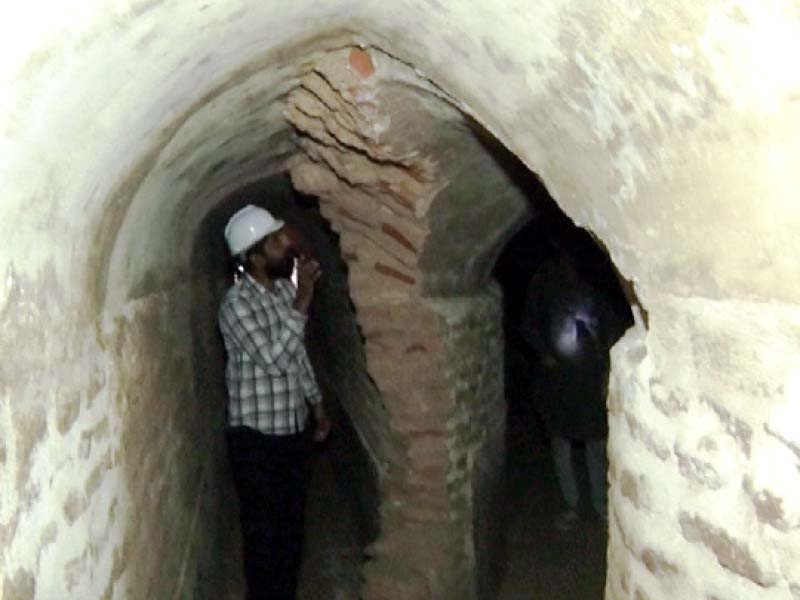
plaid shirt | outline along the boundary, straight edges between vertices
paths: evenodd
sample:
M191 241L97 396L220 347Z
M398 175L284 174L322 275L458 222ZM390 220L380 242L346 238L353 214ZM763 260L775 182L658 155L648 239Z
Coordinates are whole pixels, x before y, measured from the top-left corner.
M227 417L229 426L246 426L270 435L287 435L303 431L309 412L307 402L314 405L320 402L321 396L304 344L305 316L291 307L297 290L289 280L280 279L275 281L273 290L267 290L247 273L244 278L229 289L220 307L219 322L228 356L226 375L228 394Z

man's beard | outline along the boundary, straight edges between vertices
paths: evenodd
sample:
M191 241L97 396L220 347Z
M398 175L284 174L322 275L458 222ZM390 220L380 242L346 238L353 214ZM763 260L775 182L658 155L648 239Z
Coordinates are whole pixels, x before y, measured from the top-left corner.
M272 280L279 279L290 279L294 267L295 253L293 252L286 252L283 257L279 259L269 260L265 268L267 276Z

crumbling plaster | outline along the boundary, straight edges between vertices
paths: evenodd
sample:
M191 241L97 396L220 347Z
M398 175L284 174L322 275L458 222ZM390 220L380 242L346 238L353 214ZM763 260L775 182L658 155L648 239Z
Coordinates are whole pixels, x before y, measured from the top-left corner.
M649 332L640 324L624 341L631 363L615 354L614 371L620 405L611 403L612 515L608 598L702 596L796 598L800 582L789 559L800 549L792 491L800 435L785 423L798 409L798 299L800 295L800 212L794 199L800 183L800 74L791 62L800 50L800 8L790 0L638 3L628 1L450 2L399 0L392 2L127 2L37 1L4 5L0 10L0 169L4 190L0 213L0 350L0 410L3 426L0 521L3 598L50 598L67 583L87 597L136 597L147 592L133 578L148 566L147 556L125 551L140 503L133 460L123 445L135 422L129 412L137 394L125 378L144 369L144 395L162 393L169 423L179 423L190 388L162 390L167 379L146 364L152 343L122 334L159 318L166 333L189 328L171 308L158 307L158 293L180 306L194 232L219 192L280 169L291 148L288 125L274 105L321 51L350 42L374 45L412 65L540 175L564 211L600 237L650 313ZM732 432L750 432L749 453L721 452L711 489L683 480L708 471L687 449L706 436L727 450ZM677 574L662 562L642 559L643 531L661 531L682 557L689 547L699 566ZM659 482L682 481L666 495L650 489L657 502L621 514L625 493L652 468ZM729 524L734 547L750 548L751 562L728 561L716 530ZM660 417L672 397L685 418ZM770 508L770 497L783 498L782 515ZM172 500L199 488L197 476ZM722 507L715 516L701 510L711 500ZM165 513L191 521L192 508ZM179 373L187 366L171 354Z

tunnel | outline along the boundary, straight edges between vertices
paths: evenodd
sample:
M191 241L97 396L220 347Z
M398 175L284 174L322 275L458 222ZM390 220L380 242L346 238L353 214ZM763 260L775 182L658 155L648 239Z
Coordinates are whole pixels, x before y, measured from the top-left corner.
M500 250L537 209L524 194L533 180L518 178L499 157L516 156L567 216L601 243L638 304L635 323L612 350L608 399L609 515L605 599L800 598L800 494L800 367L800 210L795 200L800 174L800 77L791 60L800 51L800 14L792 2L727 1L650 4L548 0L536 3L417 0L184 3L176 0L36 0L0 7L3 51L0 61L0 168L4 191L0 206L0 406L3 434L0 438L0 598L217 598L233 526L225 496L221 370L214 304L225 276L213 231L248 186L267 181L314 200L332 248L327 321L315 335L322 380L358 453L352 477L366 544L360 595L369 600L491 598L496 591L497 517L504 444L501 293L490 275Z
M602 452L606 439L606 405L609 350L633 321L630 302L641 311L603 249L587 231L573 225L540 185L527 186L530 201L539 207L538 213L505 244L492 272L503 293L504 376L506 402L504 531L498 598L603 598L606 568L607 502ZM572 340L570 313L592 324L592 333L577 347L562 342ZM580 347L578 354L564 351Z

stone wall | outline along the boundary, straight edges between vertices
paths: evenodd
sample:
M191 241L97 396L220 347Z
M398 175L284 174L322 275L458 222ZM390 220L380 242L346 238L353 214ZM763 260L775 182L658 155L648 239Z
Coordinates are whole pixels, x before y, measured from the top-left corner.
M798 471L796 412L797 374L791 357L800 342L800 315L794 307L730 302L672 300L665 302L650 320L647 336L641 324L614 349L615 372L610 396L612 511L609 550L611 576L607 583L607 598L662 598L669 594L689 598L792 598L800 596L797 563L798 542L791 532L796 527ZM758 372L744 370L755 361L760 364Z
M445 478L457 512L466 518L464 542L468 558L463 578L473 581L470 593L481 599L493 598L503 573L504 541L504 496L506 401L504 393L503 372L502 304L499 288L492 286L475 295L451 298L439 298L425 301L444 317L445 325L446 372L455 406L447 426L447 443L451 467Z
M22 540L39 540L34 570L23 567L6 569L3 585L3 598L56 598L64 596L146 598L158 597L195 598L198 590L209 594L219 563L213 549L219 546L219 470L221 429L215 422L222 398L195 387L195 375L204 368L194 360L205 353L191 336L188 307L194 302L189 285L133 301L106 315L90 339L69 338L71 347L85 349L82 377L56 378L57 371L69 368L76 355L57 362L47 347L63 340L57 329L40 320L42 350L28 358L41 369L29 380L17 377L15 385L38 386L41 396L10 410L18 434L4 437L4 456L13 460L13 467L3 470L5 496L3 537L8 547L22 547ZM17 280L16 318L31 318L34 314L25 305L33 289ZM26 354L4 353L7 369ZM8 564L24 564L22 554L7 553ZM13 337L4 337L4 348L13 348ZM160 556L157 569L149 562L152 555ZM4 336L14 336L14 328L4 328ZM57 450L64 443L71 449L67 452Z

